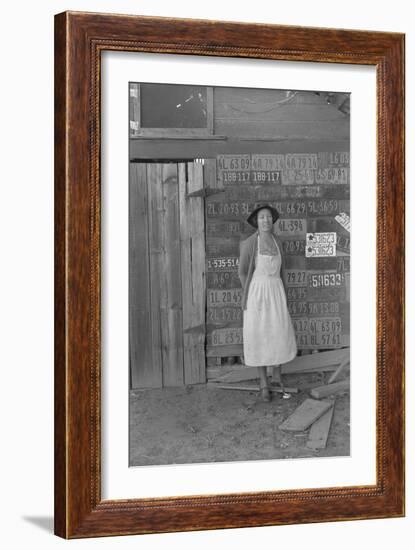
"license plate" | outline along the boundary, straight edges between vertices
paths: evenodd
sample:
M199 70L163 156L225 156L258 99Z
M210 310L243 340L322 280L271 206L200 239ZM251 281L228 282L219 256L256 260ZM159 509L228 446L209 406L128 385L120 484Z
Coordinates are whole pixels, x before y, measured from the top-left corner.
M285 154L285 168L288 170L316 170L318 167L318 159L317 154L298 153Z
M238 269L239 261L239 257L220 257L218 258L211 258L207 259L207 267L208 271L235 271Z
M295 270L285 270L285 280L288 287L303 287L307 282L307 270L299 270L293 269Z
M349 344L348 343L349 340L347 335L339 334L318 334L296 334L297 346L301 349L318 349L331 348L342 347Z
M287 300L297 301L300 300L306 300L307 298L307 287L303 286L292 286L288 288L287 289Z
M243 343L243 335L242 328L225 328L223 329L217 329L213 330L210 336L208 334L208 345L216 346L235 345Z
M240 306L242 298L242 288L233 288L235 289L223 290L214 290L208 289L207 293L208 301L208 306L218 306L222 305L229 306Z
M236 271L221 271L217 272L207 272L207 289L228 289L233 288L240 287L240 282L238 274Z
M313 185L315 182L315 170L294 169L282 171L282 185Z
M237 221L231 222L214 222L208 221L206 226L206 230L207 236L218 237L234 236L239 236L242 231L242 226L241 222Z
M324 233L307 233L306 237L306 241L305 254L307 258L320 257L336 257L336 246L337 236L335 232L326 232Z
M208 217L247 217L252 210L254 206L247 202L243 201L208 201L206 207L206 213Z
M252 170L261 171L280 171L285 169L285 156L281 154L253 154L251 164Z
M241 308L229 307L207 307L207 324L217 324L221 325L229 323L242 323L243 313Z
M241 155L217 155L217 171L218 175L222 174L228 171L251 171L251 162L249 154L243 154Z
M306 233L307 223L305 219L278 219L275 225L276 231L277 234L283 236L305 236Z
M338 184L343 185L348 183L349 179L349 169L345 167L338 168L333 166L332 168L328 168L320 169L316 170L315 179L316 184Z
M297 240L292 239L282 240L283 253L289 255L298 255L303 256L305 253L305 239Z
M340 287L344 286L345 280L344 273L340 273L328 271L323 271L319 272L308 272L308 286L312 288Z
M251 171L251 182L254 184L280 184L282 179L280 171Z

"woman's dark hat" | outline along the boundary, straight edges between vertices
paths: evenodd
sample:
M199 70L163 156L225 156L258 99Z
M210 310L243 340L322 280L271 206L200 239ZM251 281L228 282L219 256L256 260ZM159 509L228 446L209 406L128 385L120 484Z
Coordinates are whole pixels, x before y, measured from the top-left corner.
M257 229L258 228L257 221L257 213L261 210L265 208L266 208L271 212L272 216L273 224L277 221L279 217L279 213L278 212L275 208L270 205L266 203L265 203L258 205L248 217L246 221L252 226Z

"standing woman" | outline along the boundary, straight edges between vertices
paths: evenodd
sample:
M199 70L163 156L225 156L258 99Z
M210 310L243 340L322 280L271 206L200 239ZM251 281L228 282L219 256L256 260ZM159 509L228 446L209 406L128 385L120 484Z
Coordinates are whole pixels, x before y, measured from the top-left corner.
M268 204L260 204L250 215L247 219L248 223L258 230L241 244L240 250L239 275L243 290L242 300L243 316L243 337L245 365L250 367L257 366L259 373L261 398L265 401L271 401L271 393L268 385L267 366L272 366L278 369L276 373L282 387L281 374L281 364L290 361L296 356L297 350L295 335L288 310L284 286L281 278L282 252L277 239L273 233L273 226L279 216L277 210Z

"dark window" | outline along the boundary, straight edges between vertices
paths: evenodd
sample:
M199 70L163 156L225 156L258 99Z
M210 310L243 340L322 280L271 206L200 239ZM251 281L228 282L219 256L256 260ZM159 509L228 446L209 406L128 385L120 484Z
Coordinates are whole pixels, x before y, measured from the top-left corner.
M206 128L208 119L207 114L207 87L184 85L156 84L140 84L140 90L141 112L141 128Z

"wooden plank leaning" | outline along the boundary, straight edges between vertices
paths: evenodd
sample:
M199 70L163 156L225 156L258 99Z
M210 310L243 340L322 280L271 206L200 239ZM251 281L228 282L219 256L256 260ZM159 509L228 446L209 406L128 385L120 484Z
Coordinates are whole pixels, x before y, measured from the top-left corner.
M336 393L342 392L349 391L350 387L350 380L348 379L335 383L321 386L311 389L310 393L312 397L318 399L323 398Z
M325 372L335 371L342 362L349 360L349 348L323 352L297 357L288 363L282 365L282 374L288 374L315 372ZM235 364L230 367L224 366L222 367L208 368L208 379L230 382L238 382L257 378L257 368L249 368L239 364Z
M299 356L295 358L290 362L282 365L282 373L285 374L303 372L321 371L328 370L332 370L332 367L340 364L350 356L350 348L343 348L343 349L321 352L303 356Z

